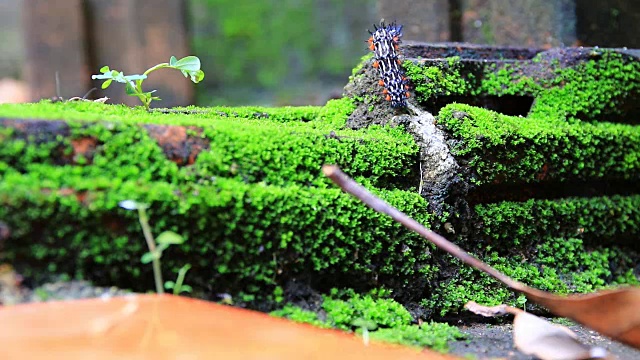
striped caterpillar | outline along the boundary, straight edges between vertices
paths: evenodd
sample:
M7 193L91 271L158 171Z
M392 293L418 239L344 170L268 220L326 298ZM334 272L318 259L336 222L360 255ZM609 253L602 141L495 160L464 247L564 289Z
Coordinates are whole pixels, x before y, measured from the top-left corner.
M395 22L389 25L385 25L383 20L379 27L374 24L374 32L368 31L371 36L368 40L370 50L374 51L375 60L373 66L377 69L380 78L379 85L384 87L383 93L385 95L385 100L390 101L393 108L401 108L407 105L406 100L410 95L408 91L409 88L408 81L401 66L399 47L400 39L402 36L402 25L396 25Z

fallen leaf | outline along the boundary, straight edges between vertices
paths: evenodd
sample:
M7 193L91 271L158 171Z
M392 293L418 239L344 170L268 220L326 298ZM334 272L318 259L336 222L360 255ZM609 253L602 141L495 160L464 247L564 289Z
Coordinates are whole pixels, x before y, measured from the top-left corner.
M611 359L606 350L600 347L592 347L580 342L576 334L565 326L553 324L543 319L516 308L505 305L501 305L490 307L483 306L473 302L469 302L464 306L470 311L486 317L494 317L509 313L515 316L513 323L514 346L525 354L535 356L543 360L571 360L594 359Z
M546 307L553 313L559 316L568 318L597 331L606 336L629 345L640 350L640 287L627 287L582 295L559 296L529 287L511 278L495 269L419 223L375 196L346 175L336 165L324 165L322 170L326 176L348 193L359 199L374 210L389 216L409 229L417 233L438 247L471 266L488 274L512 289L525 294L528 299Z
M258 312L179 296L150 294L152 295L131 295L120 297L26 304L0 308L0 359L63 359L68 360L165 359L341 359L384 360L388 359L443 360L461 359L454 356L433 351L382 343L372 339L366 347L362 338L342 331L318 328L305 324L300 324Z

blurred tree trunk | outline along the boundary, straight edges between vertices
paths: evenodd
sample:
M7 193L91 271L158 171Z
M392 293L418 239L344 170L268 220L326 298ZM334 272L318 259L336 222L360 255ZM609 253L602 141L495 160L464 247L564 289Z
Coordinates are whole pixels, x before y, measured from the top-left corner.
M451 37L449 6L449 0L380 0L378 3L378 13L381 19L384 18L387 23L396 21L404 26L404 34L403 39L416 41L435 42L450 41Z
M25 76L30 86L30 97L32 101L55 96L62 96L66 98L76 96L83 96L89 88L91 71L85 49L85 21L83 13L82 0L51 1L47 0L29 0L24 2L23 16L24 22L26 57Z

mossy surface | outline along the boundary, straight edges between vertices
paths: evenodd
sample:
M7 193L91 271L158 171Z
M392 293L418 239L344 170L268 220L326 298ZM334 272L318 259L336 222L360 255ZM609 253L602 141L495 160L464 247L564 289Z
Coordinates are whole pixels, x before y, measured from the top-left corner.
M103 284L118 284L138 290L149 289L150 270L138 262L145 249L136 215L118 207L118 201L130 199L148 204L154 234L168 229L183 235L188 242L162 256L165 273L170 274L189 262L193 267L187 280L200 292L246 294L247 299L259 297L293 277L314 275L316 282L337 276L347 285L366 288L384 282L401 293L432 278L436 271L428 251L432 247L389 219L370 210L336 188L319 172L324 163L335 163L379 193L384 198L428 225L436 219L426 210L427 203L417 192L404 189L415 166L417 148L410 136L397 128L375 127L359 131L341 129L351 107L349 100L338 100L318 109L313 107L277 109L248 108L230 109L188 109L190 114L162 114L92 103L48 103L0 106L0 116L31 119L66 119L65 121L13 122L1 131L0 217L14 230L2 259L21 265L28 276L44 269L90 279ZM151 135L148 125L185 126L187 139L200 141L201 149L191 166L170 161L166 144ZM96 148L88 155L78 151L76 142L89 138ZM33 132L33 126L49 130Z
M424 306L415 313L424 318L458 314L468 299L492 305L505 302L522 307L529 304L496 282L441 253L423 239L364 206L333 186L319 171L324 163L334 163L393 205L431 228L447 230L454 241L505 273L538 288L561 293L590 291L613 284L638 283L638 249L632 241L640 232L640 202L632 189L620 195L604 196L595 186L589 198L521 193L526 202L464 198L473 193L524 185L534 190L540 184L636 182L639 165L638 126L621 123L624 108L614 106L614 97L599 97L600 88L581 88L573 71L625 70L626 60L605 55L586 64L559 68L557 76L525 76L510 68L480 74L454 57L431 68L417 62L405 63L422 104L439 104L433 98L479 94L533 96L535 107L527 117L507 116L471 105L451 104L443 107L436 120L461 168L454 181L465 184L449 195L438 216L430 212L434 205L417 193L421 151L412 136L399 127L372 125L411 121L410 115L367 109L379 103L365 97L330 101L326 106L291 108L183 108L160 113L91 103L48 103L0 106L0 119L9 125L0 130L0 219L13 229L1 259L24 266L26 276L46 270L142 290L151 288L151 270L138 262L145 249L136 214L117 207L119 201L130 199L148 204L154 234L169 229L185 236L187 243L169 249L163 257L164 273L171 274L187 262L193 266L186 279L202 297L228 292L239 303L270 310L281 305L290 283L298 281L322 293L333 287L354 287L359 294L345 298L325 297L320 318L300 309L287 311L292 318L353 331L365 327L376 335L424 347L428 334L407 320L406 310L390 300L361 295L371 289L384 287L401 303ZM162 137L169 125L184 131L179 145L186 149L190 160L175 161L175 150ZM374 96L372 68L354 72L355 95ZM632 75L619 79L630 96L617 92L615 98L625 104L638 92ZM576 111L557 107L550 116L555 88L568 89L557 96L567 102L576 101ZM348 115L363 120L360 130L345 129ZM78 150L87 138L96 147L89 152ZM605 90L608 80L592 74ZM593 106L590 95L605 101ZM355 114L356 104L367 111ZM44 119L20 122L13 119ZM32 131L42 125L46 131Z
M476 184L517 183L530 183L542 181L552 181L614 179L632 180L637 178L640 167L640 126L602 122L589 123L581 121L567 122L562 120L547 118L534 120L527 118L502 115L492 111L462 104L452 104L444 107L438 115L438 123L452 138L451 151L460 162L472 170L472 181Z
M534 99L531 108L524 111L528 118L533 119L573 121L577 120L598 121L614 119L618 122L630 122L637 123L638 119L622 118L630 111L637 111L637 101L640 96L640 62L632 56L606 49L562 49L541 53L531 60L519 61L491 62L485 65L478 62L465 61L461 63L458 57L449 58L443 61L425 61L418 59L409 59L403 64L413 85L413 89L419 102L430 108L436 101L438 97L456 95L466 101L488 96L503 97L509 95L528 97Z
M252 106L246 107L209 107L205 108L192 106L167 110L163 111L159 109L149 112L142 107L136 107L132 108L124 105L117 105L103 104L86 101L59 102L55 103L45 100L37 103L15 104L1 104L0 109L0 118L25 119L50 119L92 121L112 121L129 124L152 123L159 123L165 125L208 125L217 120L228 120L232 118L248 123L285 123L290 122L297 123L301 126L311 127L307 122L312 122L314 128L336 130L344 126L345 117L354 109L351 99L345 99L330 100L325 106L280 107L276 108Z
M473 93L477 95L483 93L495 95L527 95L535 98L529 113L530 118L570 120L578 119L585 120L605 120L610 117L624 116L629 109L624 104L626 100L634 101L640 92L640 62L631 56L609 50L591 49L588 54L580 54L582 61L572 66L563 66L561 58L545 58L539 55L531 61L540 69L539 73L524 71L522 64L503 64L487 71L482 81ZM553 69L550 74L544 74L542 69ZM638 119L625 119L636 123Z
M98 145L90 165L77 167L74 171L81 175L114 177L124 180L160 180L174 182L205 182L213 176L232 178L248 183L264 182L271 185L282 185L294 183L326 187L329 182L319 171L324 163L338 164L353 176L381 187L409 184L408 176L415 170L417 147L410 135L397 128L373 127L364 131L340 130L351 105L343 100L330 102L326 107L287 108L276 110L263 108L213 109L189 109L193 114L161 114L123 107L84 103L58 104L47 103L4 106L0 108L0 116L22 118L66 119L65 128L54 135L21 136L16 129L6 128L0 135L6 141L0 151L1 160L20 171L25 171L39 163L51 164L55 151L73 153L71 142L76 139L91 138ZM181 126L194 126L187 129L187 135L207 144L206 148L199 153L193 166L180 167L166 157L161 146L138 124L157 124ZM96 123L87 120L101 120Z
M476 254L500 271L535 288L556 293L587 292L618 284L640 284L636 263L640 250L633 245L640 230L640 195L585 198L568 198L553 200L530 200L523 202L503 202L478 205L474 208L482 231L476 245ZM526 304L526 299L513 293L501 284L484 274L465 266L457 260L447 257L457 268L455 274L449 274L433 297L423 302L426 307L439 310L440 315L456 313L470 300L491 305L506 303L521 307Z
M393 300L386 298L380 298L369 295L356 295L344 300L327 296L322 301L321 309L317 312L302 309L294 305L288 304L282 308L271 313L275 316L288 318L293 321L311 324L322 327L335 328L347 331L353 331L361 335L366 331L369 339L419 347L428 347L438 351L447 352L449 341L465 338L458 328L442 323L424 323L420 325L412 324L412 317L402 305Z
M464 95L468 93L472 87L469 81L469 73L463 72L459 57L452 57L445 60L434 65L428 66L408 60L403 62L407 77L411 80L412 88L416 95L418 101L424 103L429 103L439 96Z
M175 271L186 262L192 265L188 281L200 290L211 288L219 292L261 293L287 279L313 272L318 278L335 276L350 286L373 284L378 277L391 279L402 284L402 277L407 284L433 272L425 243L388 219L364 207L338 189L305 188L297 185L282 187L248 184L232 179L217 178L206 184L175 184L164 182L124 180L107 176L87 178L70 168L32 167L27 175L8 171L0 184L1 217L13 229L12 240L2 257L19 265L29 263L36 271L44 265L48 270L87 278L103 284L119 284L138 290L149 289L150 269L138 263L145 246L135 213L118 208L118 201L130 199L150 204L149 213L154 234L169 229L183 235L188 242L162 256L166 274ZM426 224L432 220L424 211L426 204L419 195L400 191L386 191L379 195Z

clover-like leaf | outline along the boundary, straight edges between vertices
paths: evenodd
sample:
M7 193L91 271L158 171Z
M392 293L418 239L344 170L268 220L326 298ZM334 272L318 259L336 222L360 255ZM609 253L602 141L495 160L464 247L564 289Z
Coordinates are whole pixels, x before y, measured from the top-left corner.
M201 63L199 58L195 56L188 56L174 62L174 64L170 63L171 66L183 71L195 71L200 70L201 67Z
M112 79L108 79L104 81L101 87L103 89L104 89L108 88L111 84L113 80Z
M151 263L153 261L160 258L160 252L156 251L157 252L148 252L142 255L141 260L142 263L145 264Z
M184 238L180 235L172 231L165 231L158 235L158 236L156 240L158 244L163 245L172 245L181 244L185 242Z

